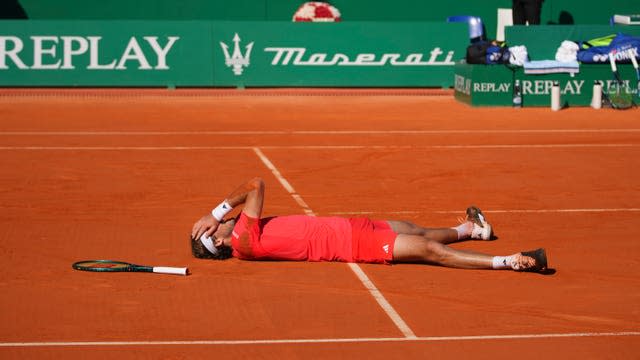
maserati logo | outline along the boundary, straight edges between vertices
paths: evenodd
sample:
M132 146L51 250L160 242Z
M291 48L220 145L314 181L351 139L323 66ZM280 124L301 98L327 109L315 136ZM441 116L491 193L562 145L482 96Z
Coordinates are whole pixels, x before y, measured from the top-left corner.
M254 43L252 42L245 46L245 52L246 53L242 54L240 46L240 38L236 32L233 39L234 45L233 53L230 56L229 51L229 46L223 42L220 42L225 58L225 63L227 66L232 68L233 73L237 76L241 75L245 67L248 67L250 63L249 61L252 48Z

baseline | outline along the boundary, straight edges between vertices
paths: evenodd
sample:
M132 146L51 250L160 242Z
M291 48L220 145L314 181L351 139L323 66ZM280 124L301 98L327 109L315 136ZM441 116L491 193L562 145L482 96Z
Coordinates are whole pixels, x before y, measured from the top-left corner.
M500 210L492 209L483 210L484 213L502 214L525 213L596 213L600 212L604 213L609 212L640 212L640 208L567 208L563 209L504 209ZM445 214L459 214L461 210L426 210L420 211L412 210L390 211L374 211L367 210L363 211L354 211L328 212L329 215L360 215L383 214L407 215L428 213Z
M530 339L553 338L572 338L595 337L617 337L640 336L640 331L626 331L622 332L602 332L568 333L526 334L500 335L458 336L405 337L387 338L343 338L311 339L285 339L263 340L205 340L183 341L179 340L157 341L97 341L75 342L12 342L0 343L0 347L48 347L71 346L152 346L175 345L257 345L262 344L266 345L273 344L350 343L391 342L427 342L450 341L472 341L495 340Z
M608 133L619 133L640 132L639 128L622 129L610 128L602 128L598 129L517 129L509 130L489 129L467 130L266 130L222 131L9 131L0 133L0 136L115 136L161 136L174 135L178 136L193 135L432 135L469 134L545 134Z
M608 143L606 144L516 144L476 145L422 145L418 146L412 145L308 145L276 146L270 145L258 147L264 149L286 149L309 150L347 150L364 149L387 150L418 149L516 149L539 148L617 148L640 147L640 144L624 144ZM255 148L255 146L0 146L0 150L76 150L99 151L137 150L144 151L167 150L177 151L182 150L250 150Z

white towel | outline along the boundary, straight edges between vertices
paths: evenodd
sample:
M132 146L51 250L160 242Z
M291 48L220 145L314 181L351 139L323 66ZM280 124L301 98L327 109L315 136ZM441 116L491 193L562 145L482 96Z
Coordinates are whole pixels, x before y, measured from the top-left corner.
M515 46L509 47L510 56L509 60L510 64L518 66L523 66L526 61L528 61L528 54L527 49L526 47L521 45L522 46Z
M580 47L575 42L567 41L563 41L557 51L555 56L555 60L562 62L573 62L577 60L577 53Z

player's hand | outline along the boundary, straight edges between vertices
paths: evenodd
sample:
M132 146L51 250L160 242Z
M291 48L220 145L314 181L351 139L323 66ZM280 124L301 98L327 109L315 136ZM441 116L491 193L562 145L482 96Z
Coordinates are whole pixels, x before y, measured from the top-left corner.
M192 239L198 239L203 235L201 234L205 234L209 237L212 236L219 226L220 222L217 220L209 213L196 222L193 227L191 235Z

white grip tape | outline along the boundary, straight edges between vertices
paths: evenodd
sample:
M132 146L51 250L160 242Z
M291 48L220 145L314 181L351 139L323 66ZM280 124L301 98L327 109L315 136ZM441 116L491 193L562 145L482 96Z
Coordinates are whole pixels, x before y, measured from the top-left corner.
M187 275L188 269L187 267L165 267L160 266L156 267L153 267L153 272L155 273L168 274L183 275Z
M638 64L635 53L633 53L635 52L630 50L630 58L632 62L633 66L637 71L638 68Z
M617 67L615 61L615 55L612 54L614 53L609 53L609 58L612 71L615 72L617 71Z

